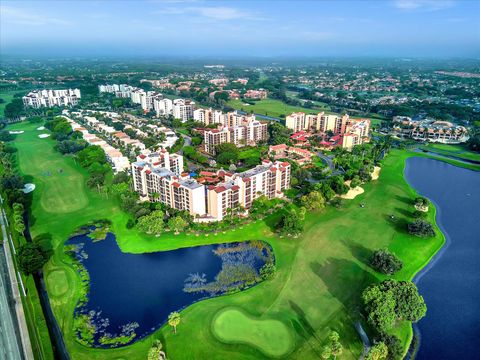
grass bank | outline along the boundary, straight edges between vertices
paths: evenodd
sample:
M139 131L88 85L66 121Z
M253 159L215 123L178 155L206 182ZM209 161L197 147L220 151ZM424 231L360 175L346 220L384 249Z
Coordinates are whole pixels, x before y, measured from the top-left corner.
M444 238L440 232L432 239L415 238L406 233L406 223L414 209L410 201L417 195L402 177L406 158L417 155L406 151L394 150L385 158L379 180L365 185L365 193L345 203L340 209L332 208L308 214L304 233L298 239L280 238L272 233L268 223L261 221L224 233L197 236L184 234L177 236L166 234L158 238L140 234L125 227L128 217L120 210L116 201L84 186L87 174L73 159L55 152L53 139L40 139L34 125L19 123L10 127L16 130L26 130L14 140L18 151L21 172L30 177L37 186L33 196L32 214L33 218L32 235L52 233L56 253L44 269L51 303L61 328L72 359L143 359L155 338L161 338L169 359L194 359L207 357L211 359L257 359L266 358L265 354L250 345L222 343L212 334L211 324L218 312L227 307L242 309L257 320L276 319L293 329L295 348L288 358L295 359L317 359L330 329L339 331L344 349L343 359L357 359L362 351L362 344L354 328L354 322L360 318L360 294L366 286L385 277L374 272L367 264L373 250L386 247L397 254L405 264L403 269L395 275L395 279L411 279L442 246ZM277 258L277 274L273 279L240 293L210 299L194 304L181 312L182 318L175 336L170 326L164 326L154 334L130 346L109 350L87 348L75 341L73 330L73 311L80 292L80 280L69 259L63 252L63 244L74 229L93 220L109 217L121 251L138 253L167 250L198 245L260 238L270 243ZM407 322L397 325L395 331L406 347L411 337L411 328ZM66 199L71 192L83 200L74 206L59 196L59 192L64 194ZM434 221L433 210L429 215L429 220Z

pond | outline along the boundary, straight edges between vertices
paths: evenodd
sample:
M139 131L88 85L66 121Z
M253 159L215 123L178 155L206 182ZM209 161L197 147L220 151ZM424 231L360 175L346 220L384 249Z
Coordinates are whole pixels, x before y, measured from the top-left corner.
M420 194L429 198L435 205L437 210L436 219L437 223L447 239L447 243L428 266L415 278L419 291L423 295L427 305L427 316L418 323L417 331L420 333L421 343L416 359L469 359L478 358L478 349L477 342L480 335L480 268L479 264L480 254L480 173L454 166L432 159L414 157L407 160L405 178Z
M202 299L242 290L262 281L261 270L265 264L273 265L275 261L272 248L264 241L252 241L194 247L162 252L139 254L124 253L120 250L112 233L107 233L106 239L94 241L86 234L71 237L66 244L68 252L78 260L77 264L88 291L87 299L78 305L75 312L75 325L78 341L85 345L97 347L116 347L126 345L142 338L161 327L166 321L171 312L180 310Z

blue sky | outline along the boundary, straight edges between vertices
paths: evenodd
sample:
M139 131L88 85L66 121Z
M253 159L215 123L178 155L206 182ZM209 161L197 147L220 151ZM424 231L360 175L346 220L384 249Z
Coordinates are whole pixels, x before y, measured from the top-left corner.
M74 0L56 1L14 1L2 0L0 7L0 41L2 54L45 55L114 55L162 56L166 55L215 56L361 56L480 57L480 0L393 0L361 1L233 1L172 0L118 1L78 1Z

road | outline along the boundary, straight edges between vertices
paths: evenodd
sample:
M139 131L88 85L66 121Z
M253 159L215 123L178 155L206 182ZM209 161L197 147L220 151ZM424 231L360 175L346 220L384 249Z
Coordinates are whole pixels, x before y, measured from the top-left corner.
M0 221L0 225L2 229L3 243L2 247L4 252L1 256L0 263L1 267L0 286L0 358L4 358L9 360L24 359L29 360L34 359L29 336L20 293L20 287L24 285L18 283L12 258L11 249L15 249L6 228L7 220L2 206L1 208ZM9 304L14 304L15 312L11 311ZM0 198L2 204L4 200ZM9 282L10 288L8 286Z
M339 175L343 173L344 173L343 169L335 169L335 166L333 162L333 156L329 156L325 155L321 152L318 152L317 154L327 166L328 166L332 173L332 176Z

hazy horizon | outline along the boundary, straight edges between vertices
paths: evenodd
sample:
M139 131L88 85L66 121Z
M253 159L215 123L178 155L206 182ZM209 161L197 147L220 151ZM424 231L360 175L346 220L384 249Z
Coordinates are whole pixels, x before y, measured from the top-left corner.
M480 2L455 0L408 0L319 2L309 1L213 1L191 0L109 1L13 1L3 0L1 8L1 56L74 57L170 57L185 56L195 58L319 58L326 57L341 58L376 57L399 58L478 58L480 54L480 27L477 20L480 10Z

